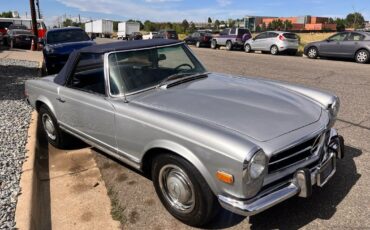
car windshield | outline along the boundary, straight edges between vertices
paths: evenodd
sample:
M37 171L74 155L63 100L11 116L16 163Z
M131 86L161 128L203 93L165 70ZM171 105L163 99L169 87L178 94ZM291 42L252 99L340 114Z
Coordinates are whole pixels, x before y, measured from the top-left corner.
M47 43L50 44L63 43L67 42L71 42L86 41L90 40L89 36L82 30L63 30L61 31L53 31L48 33L47 36Z
M113 95L123 95L123 93L132 93L146 89L156 87L164 81L169 80L173 75L179 78L191 75L205 73L206 71L202 65L183 44L177 44L179 45L132 51L127 51L117 52L110 54L108 59L109 63L109 73L110 93Z

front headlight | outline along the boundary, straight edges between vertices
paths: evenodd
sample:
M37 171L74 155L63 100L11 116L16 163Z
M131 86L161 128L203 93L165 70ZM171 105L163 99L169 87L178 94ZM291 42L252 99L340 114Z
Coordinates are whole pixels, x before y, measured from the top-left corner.
M258 178L264 173L267 163L267 158L263 150L259 150L252 158L249 164L249 166L248 170L250 178L254 180Z
M335 97L335 99L332 104L331 103L328 107L329 114L330 116L329 127L332 127L333 126L335 122L339 111L340 105L340 103L339 98Z
M330 105L329 110L332 117L336 118L339 111L340 106L340 102L338 98L336 98L334 102Z

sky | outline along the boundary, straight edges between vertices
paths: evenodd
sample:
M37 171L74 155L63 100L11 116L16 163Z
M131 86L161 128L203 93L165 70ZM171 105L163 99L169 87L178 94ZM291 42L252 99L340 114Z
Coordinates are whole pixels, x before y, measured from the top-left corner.
M41 11L44 17L46 24L50 25L56 22L58 17L65 15L68 17L76 17L80 15L82 19L88 20L95 19L100 19L125 20L129 19L142 20L179 22L185 19L196 22L206 22L208 18L224 20L231 18L242 18L246 15L275 16L298 16L307 15L337 17L344 17L349 13L355 11L361 12L365 17L366 20L370 20L370 0L264 0L199 0L39 0ZM29 15L29 0L0 0L0 12L5 11L18 11L20 15Z

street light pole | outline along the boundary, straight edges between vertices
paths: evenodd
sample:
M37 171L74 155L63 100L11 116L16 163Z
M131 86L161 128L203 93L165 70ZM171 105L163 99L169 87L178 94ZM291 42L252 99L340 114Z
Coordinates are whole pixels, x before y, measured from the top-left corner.
M33 47L32 48L33 50L37 50L38 34L38 30L36 16L35 4L34 0L30 0L30 7L32 22L32 26L33 32L35 37L34 38Z

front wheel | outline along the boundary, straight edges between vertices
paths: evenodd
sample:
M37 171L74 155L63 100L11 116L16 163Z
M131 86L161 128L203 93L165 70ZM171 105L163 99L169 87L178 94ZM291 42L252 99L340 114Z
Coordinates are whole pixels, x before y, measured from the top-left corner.
M362 50L360 50L356 53L355 58L356 62L363 64L368 62L370 58L370 52L364 49Z
M311 47L307 50L307 54L308 58L313 59L319 58L318 57L318 51L316 47Z
M153 160L152 171L152 178L156 192L165 208L176 218L188 225L198 227L202 226L209 222L212 219L219 209L219 204L203 177L194 166L184 159L172 154L161 154Z

